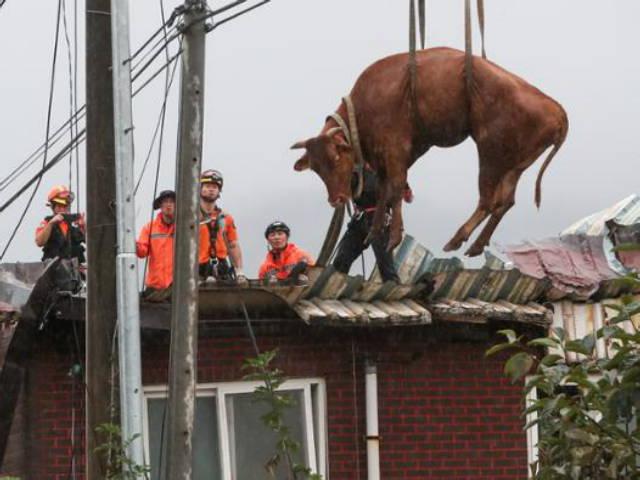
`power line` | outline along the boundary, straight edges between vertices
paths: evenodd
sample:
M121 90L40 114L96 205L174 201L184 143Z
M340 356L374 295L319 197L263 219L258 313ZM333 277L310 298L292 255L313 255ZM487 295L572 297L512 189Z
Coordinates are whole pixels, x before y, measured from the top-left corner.
M55 74L59 41L60 22L62 6L62 0L59 0L58 5L53 54L48 103L47 112L46 130L45 139L48 139L50 130L55 81ZM3 259L28 211L41 183L42 175L40 175L24 210L12 232L12 233L3 250L2 254L0 254L0 260ZM42 169L46 166L46 162L48 153L48 147L45 147Z
M0 257L1 261L22 223L39 187L43 175L58 162L68 154L73 156L72 149L76 148L76 177L79 192L79 162L77 151L79 145L85 138L85 130L74 136L72 132L77 131L79 121L86 116L86 106L76 109L69 119L50 136L51 111L59 35L61 9L64 8L63 0L59 0L53 65L50 96L47 119L46 138L44 143L4 179L0 183L0 192L4 190L41 157L43 157L42 169L0 208L0 213L14 202L33 182L37 182L25 209L11 235ZM149 59L134 76L132 68L132 81L139 78L143 72L149 68L162 51L166 51L167 62L155 72L137 89L131 95L135 96L153 81L162 71L166 71L179 57L182 53L181 42L177 53L172 57L168 59L168 47L172 41L178 38L186 28L244 3L248 0L238 0L209 13L187 25L181 25L178 33L166 36L175 29L165 30L174 20L179 13L180 7L174 11L170 19L163 23L162 27L148 39L128 61L130 61L147 47L159 33L164 32L164 40L160 45L157 41L151 49L158 48ZM67 127L71 133L72 139L55 158L55 162L47 162L49 148L59 141L66 134ZM270 0L264 0L209 26L207 33L227 22L270 2ZM77 86L70 89L74 90L71 111L78 96L74 93ZM77 75L77 58L76 56L74 79ZM68 33L66 29L66 14L65 16L65 33L68 42ZM148 52L142 58L152 55ZM7 0L0 0L2 5ZM73 80L72 85L78 85Z
M66 0L62 0L62 13L64 36L67 49L68 70L69 82L69 108L70 116L73 116L74 108L74 78L73 74L74 68L74 60L72 60L72 51L67 20ZM73 190L73 168L74 150L71 150L69 156L69 190ZM74 128L69 129L70 140L73 141L74 133ZM79 192L75 191L77 206L80 203ZM77 150L75 152L77 156Z
M0 182L0 192L7 188L14 180L22 174L40 158L46 146L52 147L60 138L58 134L66 135L66 128L70 129L77 133L79 121L85 117L85 105L78 109L76 104L75 112L69 119L54 132L53 136L49 138ZM162 26L148 39L143 44L129 59L130 61L142 54L141 60L132 67L133 80L138 79L154 62L148 61L140 67L142 60L152 55L152 60L156 59L161 52L166 51L166 47L181 35L175 27L168 30L164 38L155 42L149 51L142 53L163 30L174 22L180 7L172 12L172 18L164 22ZM179 50L171 59L156 70L133 94L137 94L175 61L183 51ZM270 1L264 0L257 4L209 26L208 32ZM210 12L204 17L197 21L203 21L210 17L224 12L236 6L246 3L247 0L238 0L219 9ZM76 170L79 170L79 159L76 151ZM74 73L74 80L77 76L77 69ZM74 93L74 97L77 103L77 94ZM77 53L77 39L75 45ZM187 27L183 26L180 30ZM77 82L74 82L77 87Z

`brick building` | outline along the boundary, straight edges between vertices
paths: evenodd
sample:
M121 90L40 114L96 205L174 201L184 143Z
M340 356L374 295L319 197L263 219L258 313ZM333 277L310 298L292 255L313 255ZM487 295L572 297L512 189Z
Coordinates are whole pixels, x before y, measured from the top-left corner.
M259 421L260 407L250 400L255 383L243 381L242 361L255 355L240 302L245 304L260 350L279 349L275 363L290 379L282 387L297 399L288 420L302 446L300 459L327 479L367 478L366 373L376 372L381 478L526 478L527 446L521 414L521 385L511 385L502 374L502 360L484 358L484 352L495 341L495 330L515 325L536 332L551 321L550 311L529 301L540 290L533 280L501 271L461 270L456 262L434 260L411 244L405 254L413 259L400 271L408 286L384 284L315 269L308 287L209 288L201 290L198 354L198 386L194 478L210 478L211 472L219 472L219 478L260 478L264 462L273 452L273 440ZM38 300L35 287L20 319L5 320L5 363L0 380L7 379L13 367L21 392L15 390L13 406L4 394L0 434L4 435L2 472L35 479L68 479L73 470L82 479L83 409L84 394L82 380L72 372L83 359L84 298L60 296L43 329L21 335L19 326L29 324L29 303ZM142 303L143 347L143 375L147 448L155 479L158 466L168 371L170 305L157 298ZM36 308L32 316L44 315Z
M402 285L384 284L320 269L313 270L307 287L208 287L200 290L196 426L194 442L194 478L246 479L265 478L264 463L274 451L273 438L260 421L261 406L251 400L256 383L244 381L243 360L255 355L243 309L245 305L260 351L278 349L275 365L284 371L289 380L281 387L297 400L286 421L301 444L300 459L327 479L367 479L367 443L378 443L381 479L525 479L534 446L523 428L521 384L512 385L502 374L504 358L484 358L484 352L498 340L497 329L510 328L532 335L541 335L551 323L566 322L565 313L576 326L577 299L561 292L545 278L536 278L494 263L477 270L464 269L456 260L434 260L420 245L405 241L398 254ZM4 265L6 276L14 278L2 287L0 301L22 307L2 309L3 326L0 344L0 472L26 479L54 479L83 478L84 387L76 366L83 362L84 299L80 296L56 295L54 308L45 307L51 288L18 281L20 267ZM156 480L159 468L168 375L170 305L165 291L141 304L143 376L146 451ZM372 415L366 400L376 386L378 435L367 432L367 417Z

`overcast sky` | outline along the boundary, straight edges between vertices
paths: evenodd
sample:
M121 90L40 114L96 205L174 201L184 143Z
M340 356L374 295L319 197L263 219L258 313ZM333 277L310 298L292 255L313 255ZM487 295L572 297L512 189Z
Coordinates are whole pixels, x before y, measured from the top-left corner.
M317 255L332 213L323 184L315 174L293 172L292 165L301 153L288 150L294 141L318 134L327 115L336 109L342 96L348 93L360 72L377 59L408 49L408 2L395 0L272 0L269 4L221 27L207 37L205 148L203 168L216 168L224 172L225 184L221 205L236 217L248 275L254 276L267 248L263 236L264 226L277 217L292 227L292 240ZM554 235L574 221L637 191L640 134L638 129L640 69L637 26L640 4L637 0L598 1L594 0L486 0L487 54L492 61L521 76L561 103L569 114L570 137L545 174L540 212L533 207L534 183L541 160L529 169L520 181L515 207L507 214L493 238L499 244ZM57 3L53 0L8 0L0 10L0 52L2 59L0 114L2 177L19 164L44 140L48 91ZM405 229L436 254L474 209L477 201L477 153L471 139L455 148L433 149L410 170L409 179L416 197L414 203L405 207ZM33 239L35 225L47 214L46 193L52 184L68 182L69 166L66 161L47 174L21 229L4 261L35 261L41 257ZM427 15L428 46L463 47L463 0L430 0ZM136 169L139 173L161 105L163 81L162 76L134 100ZM159 0L133 0L131 15L132 50L160 26ZM159 189L174 187L177 81L170 95ZM59 125L69 116L69 80L66 46L60 43L52 124ZM155 157L136 200L138 230L149 219ZM0 236L2 249L26 202L26 196L2 214ZM79 105L84 103L84 60L79 58ZM31 175L24 175L11 187L0 192L1 203ZM84 47L84 20L80 14L80 58ZM69 23L73 23L74 0L66 0ZM83 178L79 198L83 210L86 197ZM176 0L164 0L168 12L179 4ZM84 12L84 1L78 0L78 11ZM225 3L211 3L213 9Z

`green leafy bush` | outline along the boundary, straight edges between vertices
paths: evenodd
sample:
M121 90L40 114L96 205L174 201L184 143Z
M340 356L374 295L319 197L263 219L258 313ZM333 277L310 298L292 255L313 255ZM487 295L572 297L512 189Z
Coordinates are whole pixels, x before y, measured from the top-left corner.
M640 313L640 303L628 295L618 304L605 305L617 313L603 328L582 338L570 340L562 328L554 328L549 336L528 341L511 330L500 331L508 340L491 348L487 356L506 350L515 350L505 364L504 371L514 382L525 378L524 397L531 399L525 405L524 414L536 417L525 428L539 428L538 460L531 465L531 478L543 480L552 479L640 479L640 434L636 416L640 408L640 332L631 317ZM595 342L599 339L604 340L609 348L609 358L597 358ZM567 363L565 359L570 351L577 356L578 362ZM640 285L636 277L626 279ZM621 328L622 321L631 328Z

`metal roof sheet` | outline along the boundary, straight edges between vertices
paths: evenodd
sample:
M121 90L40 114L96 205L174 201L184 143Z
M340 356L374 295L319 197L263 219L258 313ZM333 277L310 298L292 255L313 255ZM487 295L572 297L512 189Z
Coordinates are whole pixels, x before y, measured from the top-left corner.
M595 334L597 330L606 325L607 319L618 315L615 310L607 308L606 304L619 304L621 299L612 299L601 302L587 303L579 303L566 300L553 303L553 317L551 327L563 327L568 340L580 339L589 334ZM597 358L604 359L612 357L615 353L611 342L599 337L596 341L595 351ZM631 334L635 334L636 328L640 328L640 315L636 315L632 319L616 324ZM567 352L566 361L571 362L579 361L583 356L572 352ZM562 350L556 349L552 352L563 356ZM640 301L640 295L635 295L633 300Z
M636 194L632 194L612 206L590 215L576 222L561 232L560 236L578 234L592 236L602 236L608 234L606 223L613 219L617 224L624 225L630 225L640 222L640 196Z

